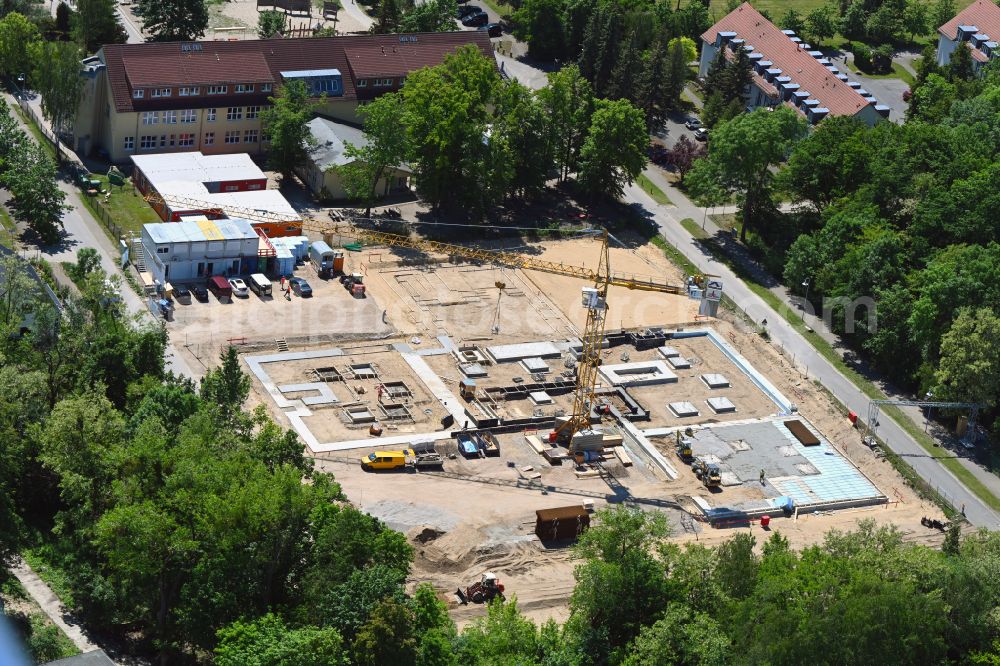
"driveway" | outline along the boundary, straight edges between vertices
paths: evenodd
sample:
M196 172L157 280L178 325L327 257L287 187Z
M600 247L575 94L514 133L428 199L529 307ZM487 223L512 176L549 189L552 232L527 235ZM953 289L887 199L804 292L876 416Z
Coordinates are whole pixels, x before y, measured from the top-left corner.
M849 76L860 83L869 92L876 97L879 103L890 107L890 120L899 124L904 121L907 105L903 100L903 93L909 89L909 84L898 78L871 78L863 75L851 73Z

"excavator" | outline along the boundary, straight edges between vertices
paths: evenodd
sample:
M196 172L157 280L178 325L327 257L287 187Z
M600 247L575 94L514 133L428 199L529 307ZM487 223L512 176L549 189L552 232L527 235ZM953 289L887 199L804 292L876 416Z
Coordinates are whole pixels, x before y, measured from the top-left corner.
M692 442L690 438L693 436L693 429L689 427L684 430L682 435L681 429L676 431L676 451L678 456L682 461L690 463L693 459Z

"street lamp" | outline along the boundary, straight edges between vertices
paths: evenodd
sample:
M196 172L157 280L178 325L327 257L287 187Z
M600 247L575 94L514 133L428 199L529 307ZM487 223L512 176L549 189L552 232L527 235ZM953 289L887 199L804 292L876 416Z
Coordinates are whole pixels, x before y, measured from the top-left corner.
M928 405L925 411L925 425L924 429L926 434L928 428L928 422L932 407ZM930 401L933 396L933 391L928 391L925 396L924 401Z
M805 322L805 309L808 303L808 299L810 284L810 280L811 279L807 278L801 283L805 290L805 294L802 305L802 321Z

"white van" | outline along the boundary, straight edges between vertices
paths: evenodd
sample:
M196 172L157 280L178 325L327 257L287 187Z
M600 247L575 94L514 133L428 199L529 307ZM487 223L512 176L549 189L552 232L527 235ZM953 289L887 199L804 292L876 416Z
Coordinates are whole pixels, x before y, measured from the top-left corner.
M270 296L272 293L272 285L269 279L261 273L256 273L249 276L249 288L259 296Z

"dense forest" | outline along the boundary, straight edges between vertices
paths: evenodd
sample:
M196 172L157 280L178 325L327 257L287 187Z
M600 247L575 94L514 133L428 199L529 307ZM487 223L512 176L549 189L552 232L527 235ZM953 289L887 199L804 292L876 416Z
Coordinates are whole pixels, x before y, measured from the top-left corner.
M231 348L197 386L163 371L163 331L134 325L108 293L99 267L81 276L82 297L67 297L61 314L43 297L18 259L4 258L0 326L0 542L5 561L26 547L60 573L69 604L98 637L163 663L213 663L229 666L368 664L468 665L537 664L544 666L802 663L860 664L995 663L999 662L1000 534L949 532L943 551L907 544L894 529L864 523L853 533L830 533L823 543L795 553L777 530L761 544L745 532L716 547L672 543L665 515L623 506L598 512L594 527L574 546L576 583L567 622L536 625L518 612L515 593L464 630L458 632L436 590L406 585L413 552L403 536L352 506L331 475L314 470L294 432L282 430L262 411L243 411L250 384Z

